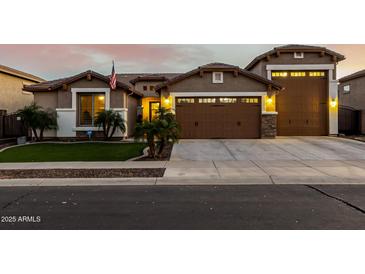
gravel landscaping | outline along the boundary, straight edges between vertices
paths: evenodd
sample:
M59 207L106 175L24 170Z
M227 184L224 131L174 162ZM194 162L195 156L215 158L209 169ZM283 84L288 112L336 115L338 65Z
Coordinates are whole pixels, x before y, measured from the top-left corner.
M166 168L124 168L118 169L112 168L114 169L32 169L28 170L16 169L10 169L0 170L0 179L9 179L42 178L116 178L139 177L163 177Z

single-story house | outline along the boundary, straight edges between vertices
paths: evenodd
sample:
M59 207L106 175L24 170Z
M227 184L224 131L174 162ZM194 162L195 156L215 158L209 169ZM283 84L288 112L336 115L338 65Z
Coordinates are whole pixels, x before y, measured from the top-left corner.
M161 73L119 74L117 78L121 96L117 97L108 85L109 77L89 71L79 75L46 83L28 86L23 89L35 92L35 101L47 106L49 99L45 100L48 92L53 99L51 107L55 108L59 114L60 129L52 134L57 137L77 137L87 129L98 130L89 122L85 123L82 116L84 108L82 94L105 94L104 108L122 109L128 121L128 136L132 136L134 125L138 119L153 120L156 111L160 106L170 109L175 113L182 130L182 138L270 138L280 135L314 136L338 134L338 99L336 75L336 64L346 57L323 47L299 45L288 45L275 48L257 57L244 69L234 65L215 63L204 65L185 73ZM92 109L94 115L98 105L94 102ZM130 100L119 100L126 97ZM93 96L89 100L96 100Z
M46 109L48 108L56 111L58 115L58 129L46 131L45 137L66 138L83 138L87 137L87 132L90 130L101 136L102 129L95 126L94 124L97 113L103 110L111 109L119 112L126 121L127 131L125 135L132 136L135 127L137 114L137 107L142 96L138 91L131 90L129 86L119 81L117 81L115 90L111 90L109 85L110 81L109 77L103 75L93 71L89 70L82 73L69 77L32 85L25 85L23 89L34 94L34 101L39 105ZM115 137L123 137L121 132L116 132Z
M29 85L39 83L44 81L44 79L25 72L21 71L2 65L0 65L0 114L9 114L15 112L19 109L31 103L34 99L33 94L29 92L23 90L23 85Z
M358 133L365 134L365 69L339 79L338 94L339 92L339 104L344 110L339 114L346 116L341 118L343 118L345 123L345 127L352 123L356 123L356 125L351 126L353 131L358 131ZM351 115L354 111L358 113L356 116ZM349 114L352 116L348 116Z

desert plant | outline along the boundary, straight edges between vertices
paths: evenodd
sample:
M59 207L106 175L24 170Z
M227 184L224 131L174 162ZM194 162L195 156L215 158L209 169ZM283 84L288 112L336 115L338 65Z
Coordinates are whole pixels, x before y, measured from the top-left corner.
M37 129L39 129L39 140L41 141L43 140L44 130L55 129L57 129L58 128L57 123L57 113L54 111L49 109L47 110L42 110L38 111L37 118Z
M25 126L31 129L36 140L37 141L42 141L45 128L46 129L52 129L57 128L57 115L55 111L51 110L45 110L34 102L29 105L22 108L17 111L17 114L21 119ZM39 135L38 133L37 129L39 131Z
M154 158L156 158L156 147L155 138L159 130L159 125L157 121L156 120L150 121L146 120L140 123L137 123L135 130L135 137L137 140L142 139L146 139L149 149L149 157Z
M180 126L176 120L176 118L174 114L170 111L169 111L165 108L160 108L156 114L158 123L159 123L159 131L157 134L159 148L158 152L159 156L163 151L163 150L168 143L175 143L178 141L180 134Z
M135 139L146 139L149 147L149 157L154 158L161 156L162 151L169 142L174 143L178 141L180 131L180 127L175 118L174 114L164 108L160 108L158 111L155 119L151 121L146 120L141 123L138 123L135 130Z
M98 127L102 127L103 129L104 140L109 140L112 138L118 128L119 128L123 135L126 131L126 128L125 121L120 114L121 113L111 110L105 110L103 111L98 113L95 121L95 125Z

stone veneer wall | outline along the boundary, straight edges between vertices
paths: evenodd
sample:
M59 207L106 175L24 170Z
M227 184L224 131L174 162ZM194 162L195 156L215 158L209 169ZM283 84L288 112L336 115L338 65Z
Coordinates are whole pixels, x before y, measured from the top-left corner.
M264 138L275 138L277 134L277 115L275 114L262 114L261 123L261 137Z

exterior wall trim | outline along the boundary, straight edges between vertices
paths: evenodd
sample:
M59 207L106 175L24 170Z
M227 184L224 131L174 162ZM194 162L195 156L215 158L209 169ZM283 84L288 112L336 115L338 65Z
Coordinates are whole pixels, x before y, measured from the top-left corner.
M244 92L170 92L170 96L172 97L172 112L175 112L176 106L176 102L175 98L178 97L215 97L215 96L219 97L223 97L238 96L238 97L253 96L261 97L261 111L263 112L265 111L265 107L264 100L267 93L266 91L246 91Z
M288 64L280 65L282 64L278 65L266 65L266 70L270 71L273 70L332 70L336 67L335 66L334 64Z

